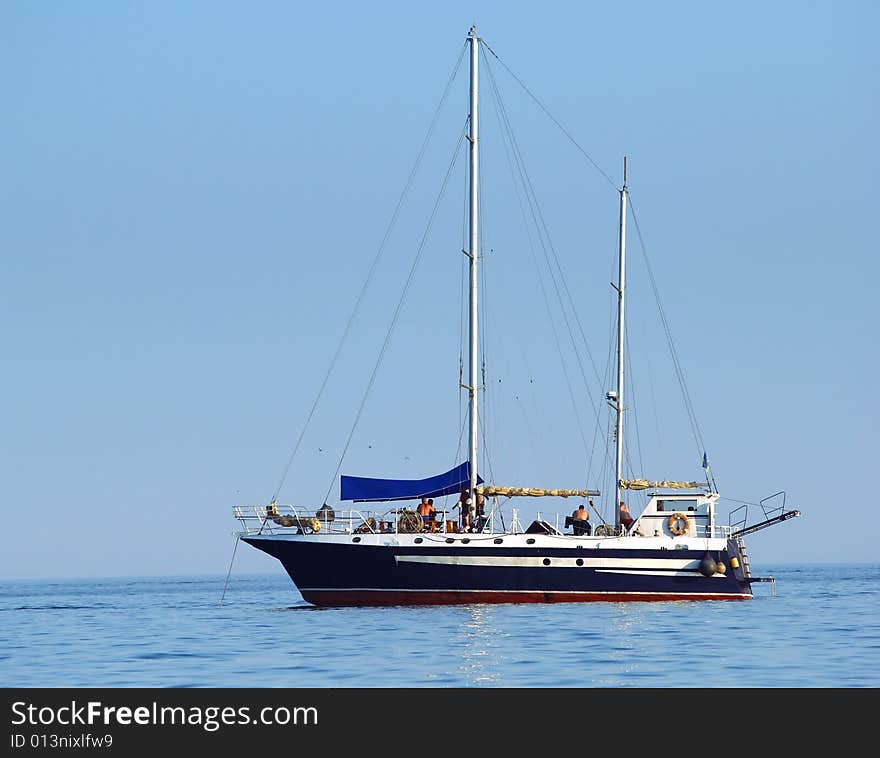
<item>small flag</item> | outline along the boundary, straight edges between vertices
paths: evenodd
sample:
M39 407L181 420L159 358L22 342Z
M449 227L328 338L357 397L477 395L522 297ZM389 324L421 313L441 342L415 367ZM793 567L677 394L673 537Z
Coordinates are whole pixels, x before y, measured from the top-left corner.
M702 467L707 471L709 471L709 466L708 462L707 453L704 451L702 463Z

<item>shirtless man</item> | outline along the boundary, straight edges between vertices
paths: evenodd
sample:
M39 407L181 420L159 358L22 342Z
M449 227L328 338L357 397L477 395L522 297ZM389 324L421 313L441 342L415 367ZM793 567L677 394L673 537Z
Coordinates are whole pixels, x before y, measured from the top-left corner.
M436 510L433 504L433 499L423 498L417 509L418 513L422 516L424 526L426 530L434 531L434 527Z
M588 519L589 519L589 515L583 503L578 508L574 510L571 516L571 520L578 522L586 522L584 523L577 523L572 525L574 535L590 534L591 530Z

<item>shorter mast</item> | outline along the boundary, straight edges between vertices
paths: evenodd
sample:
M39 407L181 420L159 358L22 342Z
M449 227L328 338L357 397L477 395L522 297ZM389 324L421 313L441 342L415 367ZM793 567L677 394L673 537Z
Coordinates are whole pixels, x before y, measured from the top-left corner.
M627 191L626 175L627 171L627 159L624 155L623 174L623 184L620 190L619 251L618 304L617 373L616 404L616 431L615 501L614 505L616 526L620 525L621 482L623 477L623 444L624 350L625 286L626 262L625 256Z

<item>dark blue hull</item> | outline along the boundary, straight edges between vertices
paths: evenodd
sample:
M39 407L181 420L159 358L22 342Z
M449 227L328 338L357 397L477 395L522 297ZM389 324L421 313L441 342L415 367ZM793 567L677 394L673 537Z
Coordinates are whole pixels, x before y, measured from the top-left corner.
M321 540L284 540L251 536L242 540L279 559L305 600L316 605L396 605L519 602L637 601L750 599L751 585L739 569L705 576L696 565L708 554L705 550L665 550L554 548L434 547L379 545L357 545ZM729 567L737 547L729 541L726 550L708 551L712 559Z

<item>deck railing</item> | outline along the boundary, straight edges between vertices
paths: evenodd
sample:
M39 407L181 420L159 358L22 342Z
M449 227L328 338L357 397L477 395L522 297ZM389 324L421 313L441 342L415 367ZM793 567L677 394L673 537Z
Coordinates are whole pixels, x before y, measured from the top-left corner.
M419 518L413 509L395 508L382 511L374 510L348 509L338 511L322 509L314 510L299 506L285 505L263 506L242 505L233 507L233 515L241 524L240 537L261 534L284 534L298 531L313 534L396 533L409 533L428 530L420 529ZM459 528L457 520L451 518L448 510L437 511L431 531L438 533L456 532ZM494 525L491 515L482 524L481 532L491 532Z
M233 515L241 524L240 537L262 534L285 534L301 532L318 535L337 534L374 534L428 532L420 524L414 510L406 508L394 508L383 510L346 509L342 510L322 509L315 510L299 506L285 505L265 506L242 505L233 507ZM498 510L492 508L477 525L476 531L483 534L496 534L496 525L503 531L520 533L524 530L517 509L513 509L508 523ZM449 534L462 532L455 514L442 509L436 514L431 533ZM716 523L714 529L707 525L693 525L690 536L729 538L737 527ZM597 525L592 530L593 536L623 536L622 528L611 525ZM557 532L562 535L568 534L559 514L543 515L539 512L537 518L555 526Z

